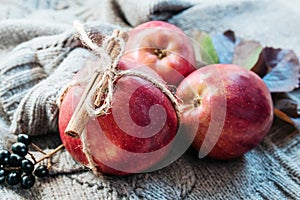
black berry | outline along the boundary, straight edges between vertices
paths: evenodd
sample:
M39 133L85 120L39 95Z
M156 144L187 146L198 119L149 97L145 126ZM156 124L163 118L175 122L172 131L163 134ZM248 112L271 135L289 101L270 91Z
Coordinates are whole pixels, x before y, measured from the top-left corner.
M26 156L28 152L28 148L27 145L23 144L25 143L18 142L16 144L15 142L12 146L12 149L13 153L17 154L22 157Z
M9 161L9 166L12 167L20 167L21 165L22 157L21 157L17 154L12 153L10 156Z
M33 175L29 174L26 174L22 176L21 179L21 187L24 189L28 189L32 188L35 183L35 177Z
M5 182L6 174L5 170L4 169L0 169L0 184Z
M9 172L6 178L6 182L10 185L17 185L21 180L21 175L20 173L16 171L11 171L13 172Z
M11 154L8 150L1 150L0 153L0 165L5 165L3 166L8 165L9 161L9 158Z
M23 159L21 163L21 170L25 173L30 174L32 173L34 169L34 165L31 161L27 159Z
M26 134L19 134L17 138L17 141L25 144L26 145L32 144L31 143L31 141L28 135Z
M40 178L44 178L44 177L48 176L49 172L49 171L45 165L41 165L37 167L34 172L34 175Z

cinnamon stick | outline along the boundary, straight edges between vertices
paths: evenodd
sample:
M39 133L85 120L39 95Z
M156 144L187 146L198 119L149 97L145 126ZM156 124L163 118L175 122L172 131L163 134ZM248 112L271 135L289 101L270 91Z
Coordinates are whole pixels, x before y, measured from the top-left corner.
M86 87L76 108L70 120L66 129L65 130L65 134L77 138L81 135L85 127L89 120L89 115L86 109L85 104L86 100L88 96L91 91L95 91L97 83L101 80L102 76L103 75L99 72L95 72L90 79ZM115 40L110 40L110 41L107 46L106 50L107 54L111 57L112 63L113 63L120 53L120 44ZM112 35L113 37L117 37L123 39L125 43L128 39L128 35L124 32L119 30L114 30ZM98 104L99 100L95 99L95 103Z

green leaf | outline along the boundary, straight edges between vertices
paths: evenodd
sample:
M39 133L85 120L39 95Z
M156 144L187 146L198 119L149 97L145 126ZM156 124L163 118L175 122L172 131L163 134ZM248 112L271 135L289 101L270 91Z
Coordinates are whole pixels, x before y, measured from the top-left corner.
M233 59L232 63L243 67L249 70L250 70L254 67L258 60L263 48L259 42L253 41L242 41L236 46L234 52Z
M214 64L219 63L219 58L217 53L214 47L212 39L207 33L200 31L196 31L196 30L191 32L191 36L194 48L196 59L198 62L206 64Z

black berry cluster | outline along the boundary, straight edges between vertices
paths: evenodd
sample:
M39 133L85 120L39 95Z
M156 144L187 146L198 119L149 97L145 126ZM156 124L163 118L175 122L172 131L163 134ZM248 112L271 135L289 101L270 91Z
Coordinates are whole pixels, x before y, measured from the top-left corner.
M18 134L17 142L12 145L11 151L4 149L0 151L0 183L6 183L10 185L15 185L20 184L22 188L27 189L32 188L35 183L36 177L43 178L48 176L49 172L47 166L43 165L35 166L39 163L34 160L33 162L25 157L29 154L28 149L29 145L31 145L31 141L27 134Z

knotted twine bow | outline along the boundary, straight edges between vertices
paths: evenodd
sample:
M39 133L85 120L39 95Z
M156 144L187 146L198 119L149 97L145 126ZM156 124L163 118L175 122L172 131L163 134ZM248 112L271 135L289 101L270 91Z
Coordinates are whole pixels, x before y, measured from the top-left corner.
M92 41L86 32L82 24L76 21L75 20L74 25L79 34L81 42L87 47L93 51L93 53L101 59L100 66L99 68L95 67L93 71L89 76L87 85L71 118L65 131L65 134L76 138L80 137L82 142L83 151L89 163L89 166L95 174L99 176L97 169L90 150L89 149L86 140L86 132L85 128L91 116L92 117L98 117L109 113L113 99L114 85L116 80L123 76L135 76L151 82L156 87L160 89L170 100L174 106L179 122L180 120L180 116L178 103L176 98L164 83L159 82L159 81L151 76L141 72L130 70L118 70L117 66L120 59L124 52L125 46L128 36L125 32L118 30L114 30L112 35L104 39L100 47ZM70 83L72 84L68 87L76 85L76 83Z
M107 113L111 105L112 98L113 94L113 82L117 73L117 66L118 62L124 51L125 43L128 39L128 35L124 32L117 30L113 32L112 36L108 37L103 41L102 46L99 46L92 42L92 41L88 36L83 26L79 22L75 21L74 26L77 30L80 36L80 39L84 45L91 49L95 55L97 55L101 60L99 68L93 68L96 70L91 73L91 77L88 77L89 81L76 108L68 125L64 133L74 137L79 137L83 131L88 121L90 116L96 117ZM103 71L101 70L106 69Z

